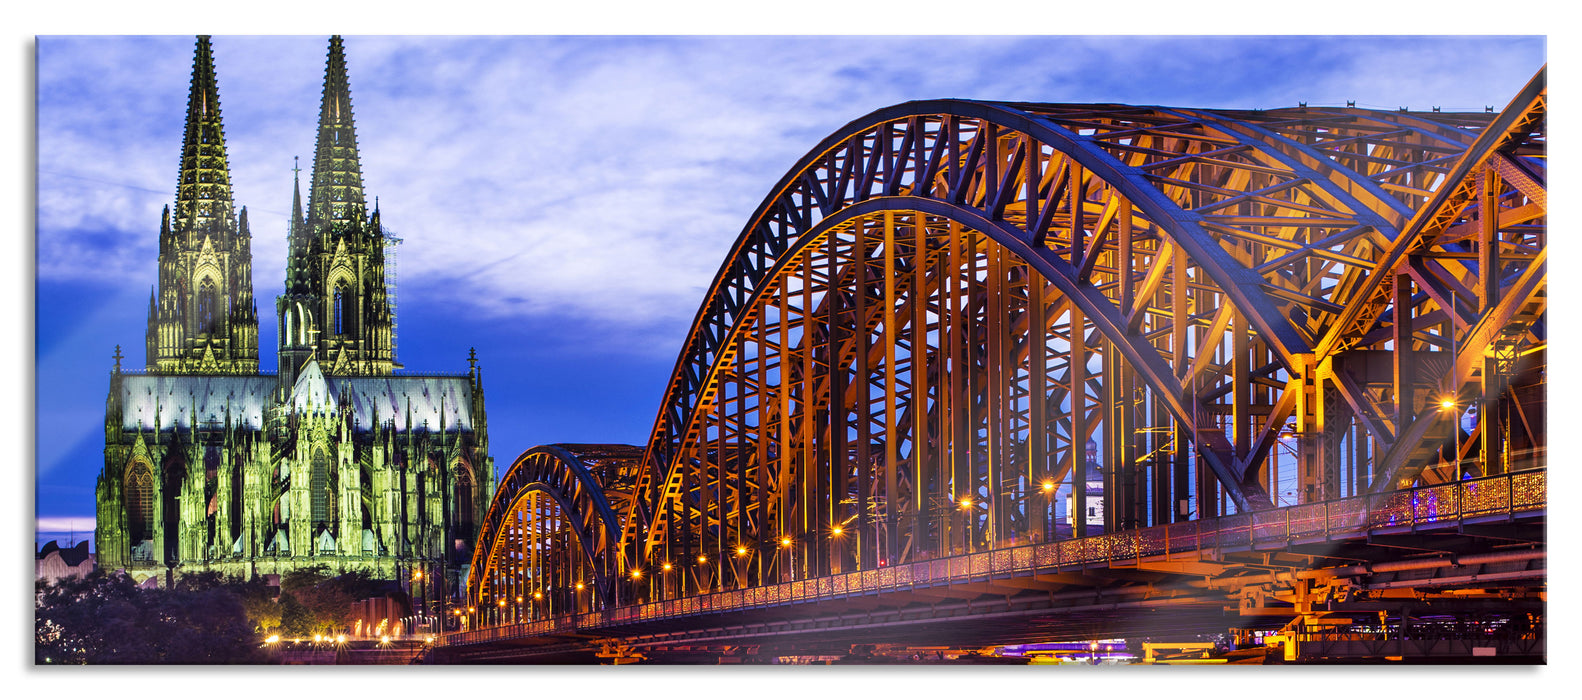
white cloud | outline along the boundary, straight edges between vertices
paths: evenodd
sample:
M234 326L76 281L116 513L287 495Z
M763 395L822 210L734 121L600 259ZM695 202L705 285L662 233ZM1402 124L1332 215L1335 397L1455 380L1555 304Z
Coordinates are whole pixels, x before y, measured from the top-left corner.
M1502 106L1541 62L1542 40L1250 37L1226 42L1175 37L1034 38L972 37L453 38L349 37L346 42L367 192L379 196L385 223L407 240L400 252L403 305L416 298L459 305L470 314L493 318L566 313L620 331L689 323L720 261L769 187L823 136L868 112L900 101L940 97L1053 101L1111 101L1188 106L1271 107L1352 99L1381 106ZM92 37L41 41L39 68L39 276L50 279L110 274L151 283L159 206L171 199L191 57L191 39ZM252 214L258 298L281 276L293 154L311 160L325 45L323 37L216 37L214 43L236 195Z

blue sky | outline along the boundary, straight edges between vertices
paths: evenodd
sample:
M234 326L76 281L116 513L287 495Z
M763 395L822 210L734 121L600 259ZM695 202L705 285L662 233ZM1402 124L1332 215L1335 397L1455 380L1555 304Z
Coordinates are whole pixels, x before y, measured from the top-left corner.
M408 37L348 35L346 48L367 192L379 198L384 224L406 240L399 253L399 357L411 371L463 372L469 347L476 347L484 374L493 457L501 474L517 453L548 442L645 442L673 363L704 291L746 219L788 167L830 131L881 107L908 100L945 97L1048 102L1111 102L1191 107L1270 108L1308 104L1477 111L1501 108L1546 61L1543 37L820 36L566 37ZM148 294L156 278L156 239L161 207L172 201L193 46L193 37L41 36L36 42L36 505L40 531L92 528L94 480L102 465L103 411L113 348L120 343L127 367L142 368ZM263 364L274 369L273 300L281 285L294 155L310 162L327 38L216 35L213 42L235 197L251 216Z

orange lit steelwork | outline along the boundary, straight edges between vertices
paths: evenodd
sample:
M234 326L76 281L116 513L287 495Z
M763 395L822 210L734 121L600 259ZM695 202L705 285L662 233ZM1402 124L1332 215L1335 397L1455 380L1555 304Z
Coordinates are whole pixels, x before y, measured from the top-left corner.
M1546 356L1546 93L1542 72L1499 115L1314 108L1244 111L938 100L906 103L858 119L818 144L777 184L746 225L704 301L678 361L646 447L551 445L523 453L500 486L473 559L468 600L542 588L546 616L667 606L695 595L754 591L869 574L982 555L1008 567L1053 543L1166 531L1184 524L1286 518L1332 503L1363 502L1546 466L1544 420ZM587 580L596 586L592 598L557 594ZM1473 396L1464 412L1433 397Z

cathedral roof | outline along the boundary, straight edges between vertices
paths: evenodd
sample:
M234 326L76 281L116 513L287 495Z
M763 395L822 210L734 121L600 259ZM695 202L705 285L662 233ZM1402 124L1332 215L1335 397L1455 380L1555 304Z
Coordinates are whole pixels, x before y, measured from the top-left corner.
M302 369L293 387L289 400L295 410L305 412L320 411L335 407L336 395L329 385L316 360L310 359Z
M195 414L201 428L209 423L222 428L228 409L233 426L256 430L261 428L266 407L270 405L277 380L273 375L188 375L174 376L150 375L122 375L122 427L128 429L154 429L157 425L158 429L189 428Z
M228 408L233 426L246 430L260 430L266 413L273 408L277 378L272 375L180 375L126 374L122 376L121 420L123 429L154 429L158 410L158 429L190 428L195 417L200 427L223 427ZM303 386L310 369L305 367L291 398L292 405L308 396L323 396L348 403L355 430L370 430L375 422L392 424L400 432L411 426L438 432L442 424L447 432L474 430L471 380L465 376L409 376L341 377L323 374L315 362L311 364L315 378Z

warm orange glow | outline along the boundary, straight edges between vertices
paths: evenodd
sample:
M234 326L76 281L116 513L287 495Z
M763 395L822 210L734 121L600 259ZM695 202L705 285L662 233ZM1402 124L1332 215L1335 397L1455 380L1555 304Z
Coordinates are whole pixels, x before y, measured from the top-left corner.
M780 541L781 546L786 547L790 547L792 543L791 538L787 537L783 537Z
M1443 410L1451 410L1455 408L1456 404L1453 398L1446 397L1442 400L1440 405Z
M737 556L746 556L748 551L746 547L742 546L738 546L736 549Z
M705 555L699 555L697 559L698 563L702 564L706 564L708 560Z
M277 643L281 640L278 634L268 636L264 641L269 644Z
M643 574L641 570L634 570L631 575L632 580L637 580L641 579Z
M1042 483L1042 491L1047 492L1053 491L1056 487L1054 483L1050 481L1046 481Z
M413 576L413 580L421 580L423 575L421 571L414 571Z
M671 563L667 562L662 565L662 569L667 572L671 571L673 567Z
M340 635L336 637L336 642L339 644L344 644L346 639L344 635Z
M503 608L506 604L506 601L502 599L502 600L498 601L498 606Z
M387 635L381 635L381 644L390 644L390 637Z
M973 499L964 497L959 500L959 504L962 509L970 509L973 504Z
M542 599L542 593L540 592L534 592L532 597L536 600L538 600Z
M580 582L578 582L575 587L579 591L584 590L584 584Z
M843 528L839 525L834 525L831 530L832 534L836 536L840 536L843 532Z
M516 602L520 604L520 603L524 602L522 596L517 596L516 598ZM536 593L535 596L536 598Z

